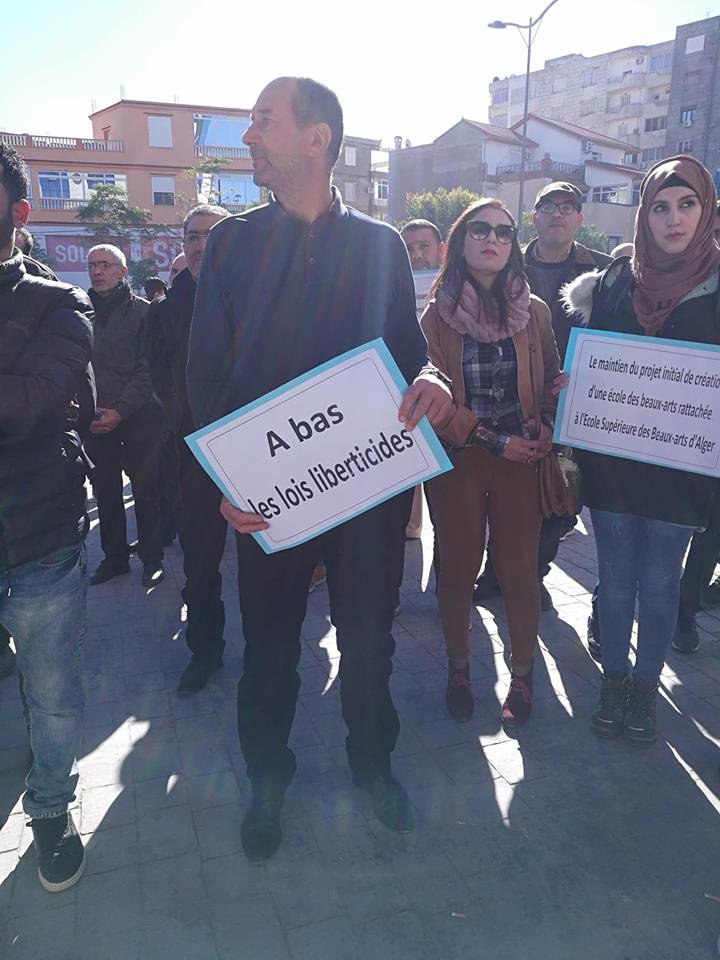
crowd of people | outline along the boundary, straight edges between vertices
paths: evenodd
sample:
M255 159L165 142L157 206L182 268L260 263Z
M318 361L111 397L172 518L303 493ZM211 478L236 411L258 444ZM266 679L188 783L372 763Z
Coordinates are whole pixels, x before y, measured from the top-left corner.
M410 431L426 416L448 451L453 468L425 484L434 535L436 598L448 655L447 708L455 722L469 721L474 708L468 637L472 606L502 593L508 623L511 676L500 714L503 724L519 726L531 718L539 616L553 604L544 581L562 539L574 531L578 506L569 496L548 496L559 468L553 438L558 397L568 381L561 367L572 326L711 344L720 344L720 250L716 237L717 198L711 176L690 156L656 163L643 180L634 243L607 255L578 243L584 195L573 183L551 182L536 197L532 219L538 236L523 251L511 211L496 198L479 198L458 217L445 239L429 220L410 220L400 232L345 205L331 178L344 136L342 110L333 91L307 78L278 78L261 91L244 138L252 156L255 183L269 190L269 202L235 217L219 206L198 205L183 218L183 252L174 262L169 284L151 277L142 299L128 285L126 255L114 244L97 244L88 253L89 292L61 283L32 257L27 180L19 154L0 143L0 676L18 669L33 756L22 807L31 819L41 884L54 892L76 884L86 863L83 846L67 807L75 797L83 708L81 673L87 589L130 573L130 555L137 552L147 590L161 587L164 551L178 536L184 562L185 637L191 656L177 688L180 695L194 695L223 664L225 617L220 566L229 527L235 532L245 651L237 698L238 735L253 793L240 830L249 859L265 861L282 843L282 804L297 763L288 743L299 689L300 632L311 586L326 575L340 659L339 677L348 761L356 785L369 792L376 817L392 831L411 830L414 810L390 763L400 728L389 685L406 536L416 536L421 525L422 491L406 491L295 548L267 555L251 535L269 526L263 516L241 510L225 499L184 443L185 436L354 347L382 336L408 384L397 416ZM599 574L588 629L589 651L602 667L599 702L589 721L596 733L646 744L657 738L654 702L668 646L688 655L700 647L695 618L702 604L717 603L720 585L710 583L720 552L718 479L605 454L576 451L597 544ZM89 577L86 570L86 478L90 479L97 505L103 560ZM437 271L426 307L418 324L413 271ZM131 481L138 541L128 542L122 473ZM637 601L637 657L628 662Z

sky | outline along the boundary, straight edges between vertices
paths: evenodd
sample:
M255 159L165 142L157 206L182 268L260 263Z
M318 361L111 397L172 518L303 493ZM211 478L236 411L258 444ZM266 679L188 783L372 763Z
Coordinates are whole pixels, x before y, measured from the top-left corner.
M525 73L526 49L517 30L489 30L486 23L498 19L526 22L541 12L547 0L446 0L439 2L395 0L365 7L336 0L277 0L270 8L229 0L159 2L155 0L130 0L103 6L89 0L34 0L30 17L24 5L16 2L3 11L4 36L17 38L3 45L3 76L15 78L0 94L0 131L90 137L89 115L93 99L99 108L119 100L122 84L127 98L250 108L263 85L279 74L309 75L331 86L341 99L348 134L382 140L389 147L397 134L415 144L430 142L463 117L487 122L488 85L493 78ZM671 40L677 25L720 14L719 0L601 0L560 0L546 15L533 46L533 69L541 68L545 60L572 53L590 56L627 46Z

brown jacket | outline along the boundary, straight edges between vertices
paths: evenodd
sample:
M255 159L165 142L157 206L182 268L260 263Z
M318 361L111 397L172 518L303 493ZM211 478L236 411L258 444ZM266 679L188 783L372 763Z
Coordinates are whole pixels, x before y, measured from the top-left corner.
M513 337L518 363L518 390L520 403L532 437L538 436L543 417L553 420L558 400L552 393L552 383L561 366L551 323L550 311L543 301L531 295L530 321L527 328ZM464 446L479 421L477 416L465 405L465 392L462 368L462 336L440 318L434 298L429 303L421 319L421 326L427 340L430 361L451 380L453 403L447 422L435 428L441 439L453 446Z

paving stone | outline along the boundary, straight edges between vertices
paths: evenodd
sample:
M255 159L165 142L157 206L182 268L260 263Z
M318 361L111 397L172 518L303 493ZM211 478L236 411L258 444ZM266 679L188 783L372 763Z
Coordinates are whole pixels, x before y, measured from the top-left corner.
M231 771L223 770L212 772L194 777L187 778L186 785L189 807L194 811L209 807L213 807L231 803L244 804L243 795L240 790L235 774Z
M202 875L202 862L198 853L194 852L179 856L141 864L141 874L144 909L149 912L173 907L181 907L188 902L196 901L206 897L206 890Z
M140 860L144 862L160 859L164 859L193 851L198 846L190 810L187 806L174 806L166 809L150 811L138 815L137 822L138 836L140 847Z
M132 786L124 786L120 784L113 784L105 786L90 788L83 788L82 793L80 832L85 834L134 822L135 816L134 798Z
M214 918L212 923L219 960L237 960L241 956L266 960L289 960L290 956L284 934L273 899L268 893L253 897L244 898L234 901L232 912L223 909L222 915Z
M196 811L193 815L194 824L197 831L198 843L201 855L204 860L235 853L241 850L240 828L244 810L238 803L232 803Z
M292 960L316 960L320 957L331 957L335 960L366 960L366 956L362 951L352 924L347 918L334 918L288 931L288 943Z

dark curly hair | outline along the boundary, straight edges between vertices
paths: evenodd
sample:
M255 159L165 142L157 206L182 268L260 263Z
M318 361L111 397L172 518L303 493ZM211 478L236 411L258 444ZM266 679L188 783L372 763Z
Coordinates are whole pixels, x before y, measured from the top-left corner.
M29 192L29 183L23 159L10 145L0 140L0 181L6 189L11 205L17 201L27 199Z

